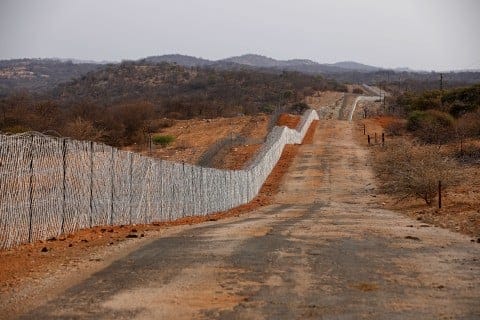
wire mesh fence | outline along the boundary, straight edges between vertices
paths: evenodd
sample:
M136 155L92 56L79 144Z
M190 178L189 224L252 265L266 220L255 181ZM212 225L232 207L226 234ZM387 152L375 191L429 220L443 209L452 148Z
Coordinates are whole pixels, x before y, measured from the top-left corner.
M312 110L307 110L296 130L277 126L271 131L261 149L247 167L242 170L223 170L155 159L120 150L98 143L45 136L40 134L0 135L0 248L7 248L24 243L41 240L93 226L147 223L172 220L187 216L202 215L226 210L248 202L254 198L279 159L285 144L300 143L313 120L318 119L317 113Z

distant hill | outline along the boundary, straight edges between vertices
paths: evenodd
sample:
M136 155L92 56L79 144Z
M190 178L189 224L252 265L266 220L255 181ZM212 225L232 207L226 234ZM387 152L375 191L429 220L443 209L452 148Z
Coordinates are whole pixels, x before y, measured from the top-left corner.
M13 60L0 60L0 96L10 92L25 89L34 92L38 92L50 89L59 84L78 77L87 73L101 68L102 64L92 63L75 63L70 60L63 61L56 59L17 59Z
M204 59L191 56L176 54L171 54L169 55L155 56L151 56L140 60L141 62L152 63L172 63L187 67L200 67L209 66L215 63L209 60Z
M299 65L313 65L317 63L309 60L278 60L264 56L252 54L245 54L245 55L233 57L221 60L220 61L232 62L238 64L245 65L262 68L275 68L292 66Z
M335 67L339 67L344 69L351 70L366 72L372 72L382 70L382 68L372 66L363 64L357 62L349 61L344 61L342 62L338 62L330 65Z
M264 56L252 54L247 54L245 55L233 57L221 60L259 68L269 68L300 72L312 74L331 73L344 72L353 70L356 71L363 71L367 72L380 70L380 68L369 66L354 62L341 62L334 64L321 64L310 60L304 59L278 60Z
M165 116L175 112L179 118L188 118L195 116L222 116L242 113L271 112L273 107L289 102L299 102L306 95L311 94L317 90L341 90L345 88L334 81L327 81L323 77L290 72L282 73L263 72L259 70L221 70L209 68L188 68L177 64L161 63L152 63L150 58L149 63L146 60L109 65L57 86L46 95L67 106L83 100L105 106L120 104L135 101L146 101L159 107ZM286 93L289 99L283 98Z
M244 68L269 70L276 71L295 71L310 74L342 73L351 71L368 72L381 70L381 68L366 65L355 62L341 62L333 64L322 64L306 59L279 60L264 56L255 54L247 54L214 61L183 55L176 54L172 55L166 55L149 57L139 60L150 63L160 63L164 62L173 63L187 67L209 67L219 69L236 70Z
M199 68L219 71L244 72L254 71L267 74L278 75L284 72L296 72L315 76L320 75L327 79L332 79L341 83L373 83L386 82L399 84L404 83L403 88L433 88L438 86L439 76L438 72L415 71L408 68L400 68L391 70L363 64L352 61L346 61L328 64L305 59L279 60L264 56L253 54L247 54L214 61L196 57L178 54L168 54L170 55L151 56L129 63L137 63L141 65L174 64L181 67L198 69ZM70 80L80 78L91 71L107 69L120 63L108 63L56 58L54 59L30 59L0 60L0 98L16 91L27 90L33 93L38 93L50 90L55 87ZM443 72L445 87L452 87L476 83L480 82L480 72L468 71ZM141 78L134 80L141 82Z

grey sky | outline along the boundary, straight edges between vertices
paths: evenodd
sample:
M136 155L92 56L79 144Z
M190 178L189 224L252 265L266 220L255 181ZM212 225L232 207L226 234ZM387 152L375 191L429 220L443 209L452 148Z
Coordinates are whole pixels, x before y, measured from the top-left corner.
M480 1L476 0L316 0L277 1L273 0L243 0L239 1L217 0L173 0L169 1L125 0L0 0L0 59L27 57L61 57L100 60L135 59L151 55L179 53L212 59L217 59L247 53L256 53L280 59L305 58L321 62L332 62L350 60L386 67L409 67L418 69L437 70L471 68L480 68Z

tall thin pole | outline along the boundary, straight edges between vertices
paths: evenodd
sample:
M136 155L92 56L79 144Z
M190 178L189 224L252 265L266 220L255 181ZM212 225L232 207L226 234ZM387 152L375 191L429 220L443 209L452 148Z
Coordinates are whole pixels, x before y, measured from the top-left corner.
M115 148L111 147L111 197L110 216L110 225L113 225L114 207L114 173L115 175L114 168L114 149Z
M133 173L133 154L131 153L129 153L130 162L129 171L129 223L131 226L132 222L132 198L133 192L132 187Z
M29 204L30 202L29 211L29 234L28 239L29 243L32 242L32 236L33 230L32 232L33 224L33 173L33 161L34 157L33 150L34 140L34 136L32 135L31 143L30 148L30 170L29 191Z
M67 153L66 146L66 140L64 137L63 142L63 148L62 152L63 160L63 196L62 213L61 230L61 234L65 234L65 226L66 206L66 151Z
M442 208L442 184L440 180L438 183L438 207L441 208Z
M90 204L89 202L90 208L90 214L89 221L90 229L93 225L93 183L94 163L94 143L92 140L90 143Z

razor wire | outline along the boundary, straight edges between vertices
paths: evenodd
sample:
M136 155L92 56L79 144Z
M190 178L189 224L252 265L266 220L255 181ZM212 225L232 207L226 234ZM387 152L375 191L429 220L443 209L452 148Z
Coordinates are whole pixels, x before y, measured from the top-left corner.
M94 226L135 224L174 220L188 216L195 216L224 211L249 202L257 195L268 176L280 158L285 144L300 144L312 121L317 120L319 115L313 110L307 110L296 129L273 127L259 151L243 170L225 170L155 159L115 148L99 143L46 136L41 134L0 135L0 248L9 248L19 244L42 240Z

